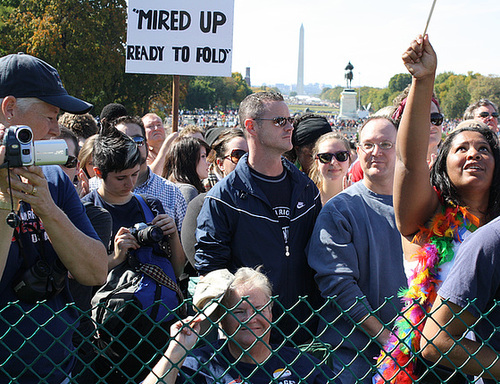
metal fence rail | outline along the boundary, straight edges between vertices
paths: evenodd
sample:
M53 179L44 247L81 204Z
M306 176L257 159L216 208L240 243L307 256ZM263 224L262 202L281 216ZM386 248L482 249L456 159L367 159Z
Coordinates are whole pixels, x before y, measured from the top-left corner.
M46 358L44 352L52 345L68 350L68 356L59 364L47 359L45 363L53 366L53 372L62 370L75 359L75 368L67 383L84 383L141 382L163 354L169 341L170 321L163 324L151 323L142 329L137 326L148 309L138 310L135 318L123 320L122 325L111 333L102 326L96 326L92 319L92 311L83 312L70 303L61 311L51 313L54 318L60 315L63 310L78 311L86 327L78 328L78 324L66 324L67 328L64 333L73 333L74 348L69 349L60 339L49 340L48 346L34 345L31 339L37 333L46 333L47 322L33 325L31 337L23 337L15 347L6 345L5 340L8 336L17 335L16 322L11 323L1 314L14 309L25 317L30 318L30 311L25 311L17 301L9 304L10 308L0 309L0 352L0 379L0 383L23 383L23 375L30 373L36 377L39 383L52 383L49 379L39 376L33 368L33 362ZM280 358L283 347L290 346L299 349L298 356L303 356L312 363L308 374L301 373L301 382L308 382L310 375L318 375L325 382L372 382L372 378L377 372L376 360L368 352L375 347L380 350L375 336L367 337L367 344L360 346L350 340L363 326L352 320L352 329L349 333L342 332L342 345L329 343L321 331L309 330L312 337L308 343L297 346L292 337L286 337L277 345L273 345L272 355ZM204 348L207 354L217 356L228 366L225 372L214 373L213 382L225 382L220 378L231 370L235 371L243 381L248 380L262 367L258 363L250 371L240 372L237 365L247 352L234 361L228 358L223 352L228 339L233 336L221 331L214 320L207 319L201 332L196 348ZM479 378L464 374L464 364L455 365L447 352L442 352L437 363L425 360L414 350L414 358L418 366L418 378L406 379L410 382L477 382ZM330 298L321 309L311 309L311 318L317 318L320 324L335 328L339 319L349 319L349 311L343 311L336 306L335 298ZM492 333L499 331L496 324L492 324L486 314L469 327L471 333L456 340L456 347L461 349L463 340L473 334L476 326L481 322L489 322L492 332L491 337L476 340L493 350L490 344ZM14 374L6 368L12 359L20 359L17 351L26 346L31 346L34 356L24 357L24 370ZM352 368L359 359L369 363L369 369L362 375L356 374ZM324 306L334 306L339 310L339 316L333 319L326 319L323 315ZM338 358L344 348L351 348L354 354L350 362ZM284 383L283 378L272 372L264 372L269 382ZM498 355L496 360L481 366L485 378L492 379L488 372L499 359ZM297 375L295 364L283 358L283 368ZM280 336L278 326L280 317L275 317L270 326L273 333ZM200 382L192 377L181 372L186 382ZM475 352L468 351L469 359L479 362ZM331 368L337 366L337 375L323 368L324 364ZM272 298L274 308L281 308L277 298ZM238 317L230 308L224 316ZM304 327L302 323L297 323L296 330ZM173 312L175 320L179 320L178 312ZM36 305L50 309L43 302ZM392 329L392 321L386 325L387 329ZM239 323L243 329L248 320ZM395 382L386 377L382 382ZM261 309L256 309L254 316L258 316ZM454 316L460 319L461 311ZM191 357L191 352L186 350L186 355ZM388 300L384 305L392 305ZM433 344L434 340L430 338L429 343ZM371 314L377 316L377 310ZM189 299L186 304L191 307ZM258 336L256 342L262 339Z

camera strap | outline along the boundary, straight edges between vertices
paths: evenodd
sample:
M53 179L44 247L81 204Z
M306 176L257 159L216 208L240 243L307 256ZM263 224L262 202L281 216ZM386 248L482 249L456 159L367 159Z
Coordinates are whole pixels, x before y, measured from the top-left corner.
M180 302L183 302L184 297L180 288L178 284L174 281L159 267L155 265L142 263L139 262L139 266L137 269L150 277L160 284L165 286L170 289L176 292ZM137 199L140 204L144 214L147 223L151 223L154 218L153 212L143 197L139 194L134 194L135 198Z
M26 255L26 252L20 233L22 229L21 226L23 225L27 228L31 230L36 237L39 244L39 253L38 257L42 260L46 262L44 254L44 243L42 240L43 236L40 229L37 228L31 223L25 223L21 222L18 228L18 230L14 230L14 237L19 247L19 252L23 260L23 268L27 269L31 267ZM26 211L27 207L25 201L20 201L20 209ZM33 215L38 223L39 228L41 227L41 222L37 215Z

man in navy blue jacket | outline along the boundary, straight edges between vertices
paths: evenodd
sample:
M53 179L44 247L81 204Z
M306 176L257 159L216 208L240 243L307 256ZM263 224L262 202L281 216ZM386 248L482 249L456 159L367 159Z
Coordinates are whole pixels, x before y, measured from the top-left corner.
M234 273L241 266L253 267L262 265L264 273L269 277L279 301L286 308L290 308L299 301L299 297L309 295L308 301L315 306L319 300L319 293L313 278L313 273L307 262L305 250L317 216L321 208L319 193L313 182L281 155L292 148L291 138L293 129L288 108L280 94L272 92L263 92L250 95L240 105L239 116L241 126L247 138L249 153L244 156L230 175L215 185L208 193L198 219L196 255L196 267L201 275L217 269L227 268ZM290 335L311 313L306 305L299 305L278 322L278 328L286 335ZM300 343L310 338L310 334L303 328L294 336L293 341ZM279 305L275 305L275 319L283 313ZM275 341L280 339L280 333L275 329L272 336ZM309 329L314 333L314 325L308 324Z

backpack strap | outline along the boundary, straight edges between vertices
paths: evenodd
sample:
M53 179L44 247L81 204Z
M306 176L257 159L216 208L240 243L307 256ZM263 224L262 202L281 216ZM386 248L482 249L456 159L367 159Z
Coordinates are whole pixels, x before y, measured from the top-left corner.
M146 202L143 196L139 194L134 193L134 197L137 199L140 204L144 214L147 223L151 223L153 221L154 217L152 210Z

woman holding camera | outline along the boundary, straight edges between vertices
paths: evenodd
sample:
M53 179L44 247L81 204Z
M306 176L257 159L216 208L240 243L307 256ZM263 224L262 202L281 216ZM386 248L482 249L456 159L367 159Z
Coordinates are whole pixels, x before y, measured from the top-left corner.
M155 353L155 346L162 346L168 340L170 323L175 320L174 311L183 300L176 279L182 273L185 257L174 220L164 213L161 203L153 197L132 194L139 173L141 156L138 145L140 137L127 131L128 135L113 129L98 137L94 144L93 158L95 174L103 180L100 186L82 199L109 210L113 220L113 243L109 253L109 272L106 284L93 297L93 317L98 326L97 347L102 351L93 368L109 383L138 382L146 376L140 372L148 369L147 363ZM142 132L137 125L137 135ZM114 301L122 304L113 306Z

